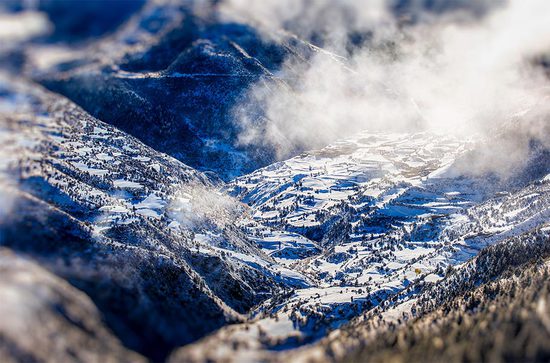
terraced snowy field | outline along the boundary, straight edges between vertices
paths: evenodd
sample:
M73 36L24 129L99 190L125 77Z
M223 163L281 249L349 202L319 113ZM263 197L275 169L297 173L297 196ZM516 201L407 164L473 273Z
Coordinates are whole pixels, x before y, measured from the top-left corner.
M425 285L437 284L484 248L545 226L550 216L550 185L546 176L511 192L499 192L499 184L489 185L476 177L463 175L457 167L458 161L476 144L424 133L415 135L364 134L265 168L235 180L225 188L251 206L259 238L255 239L261 249L269 253L310 278L316 286L296 290L288 295L271 299L257 307L246 324L226 327L192 347L184 348L175 356L191 355L199 360L205 357L221 360L226 349L236 350L238 359L273 359L272 353L312 342L369 310L393 304L394 298ZM400 298L400 307L396 317L414 306L413 300ZM276 242L278 228L292 234L292 238Z

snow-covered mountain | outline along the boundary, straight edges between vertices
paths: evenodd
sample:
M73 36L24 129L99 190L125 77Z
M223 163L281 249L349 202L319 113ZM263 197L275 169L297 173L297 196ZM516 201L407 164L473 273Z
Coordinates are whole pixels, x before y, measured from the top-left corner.
M550 318L548 277L550 262L550 156L547 114L542 105L530 106L486 135L439 132L426 127L350 130L349 135L307 151L303 145L280 152L277 142L242 143L243 128L271 126L261 105L238 111L255 90L268 96L287 89L300 89L301 72L314 63L327 61L348 73L352 62L320 48L323 27L305 30L299 35L302 17L288 18L285 30L223 17L224 1L150 0L116 4L107 18L100 16L107 1L88 2L70 18L63 17L73 6L68 2L46 0L21 4L10 1L0 5L0 30L5 16L27 26L0 34L0 106L0 361L217 362L367 361L547 361ZM464 7L460 1L433 1L421 6L417 1L396 1L391 10L406 24L424 21L419 15L439 16L458 8L481 18L495 5L490 1ZM342 35L368 44L372 33ZM517 139L525 149L513 155L500 155L509 150ZM375 52L398 51L382 41ZM237 111L246 113L249 124L240 123ZM413 99L420 120L425 116Z
M89 361L117 361L130 360L136 362L146 362L145 358L125 348L121 343L104 325L101 313L86 294L78 290L62 279L29 260L17 255L5 248L0 248L0 294L2 301L0 308L3 318L0 324L2 339L0 346L0 355L3 361L10 362L35 361L66 361L70 360ZM57 344L52 344L52 339L56 340Z
M290 356L294 359L317 360L321 357L329 357L336 361L357 361L366 355L375 360L437 360L443 357L452 361L472 360L479 361L489 360L494 361L518 360L543 361L548 353L545 343L548 339L547 318L549 246L549 229L547 225L508 239L482 250L478 256L455 269L449 271L444 279L437 283L420 281L401 293L393 296L391 300L354 320L336 334L332 334L319 343ZM463 336L469 337L466 342Z
M149 2L126 23L109 36L77 49L54 49L53 53L64 55L59 57L48 57L53 51L47 47L29 51L29 76L50 89L68 97L94 116L136 137L146 144L200 170L212 171L225 180L251 171L275 161L275 150L271 147L239 144L239 137L243 127L235 117L234 108L247 97L247 90L259 81L264 82L267 92L286 85L286 81L276 74L282 62L290 57L305 62L319 49L285 32L270 33L241 24L220 20L215 5L196 5L197 10L188 2L159 0ZM264 122L259 112L255 117L258 123Z
M276 360L297 354L316 354L334 344L363 349L354 339L323 338L332 330L354 333L375 315L384 325L406 324L404 317L433 315L434 296L450 300L457 283L466 284L457 291L468 291L483 282L468 283L471 269L481 257L512 241L522 248L537 248L526 240L548 241L550 209L550 179L538 173L514 177L515 182L498 182L498 177L465 175L462 162L480 147L479 141L458 139L430 133L406 134L366 132L255 171L226 184L143 145L140 141L98 120L69 101L33 85L4 76L2 115L3 154L12 156L3 166L3 178L10 197L11 210L2 221L2 245L33 259L86 294L97 307L110 331L128 348L154 359L164 359L174 348L201 339L172 353L171 361L223 360L228 349L232 351L232 360ZM516 252L532 264L531 254ZM545 153L534 153L539 165ZM292 349L314 343L306 351ZM426 312L418 313L420 300Z
M308 285L306 278L281 266L272 258L260 250L237 222L246 217L247 207L220 192L207 176L147 147L135 139L90 116L70 101L34 86L5 78L2 83L7 112L2 114L3 135L11 141L10 135L16 135L17 140L3 145L2 153L16 157L3 167L11 182L5 194L10 194L12 212L2 218L2 245L31 256L90 295L105 315L110 326L128 346L150 356L161 358L169 348L189 342L226 323L242 320L242 314L269 296L286 288ZM130 308L132 314L124 314Z
M318 240L321 252L304 259L299 257L292 267L314 280L314 286L296 290L291 294L268 300L253 311L251 319L244 324L227 327L198 343L184 348L173 357L175 361L191 355L193 362L208 359L221 360L225 350L235 346L235 359L269 360L282 358L274 352L285 351L313 342L341 326L355 334L346 324L367 312L376 317L380 309L387 309L398 301L403 307L397 312L409 311L421 289L425 300L433 304L434 290L446 297L455 291L455 286L448 286L449 276L454 273L462 284L467 282L462 273L478 262L478 257L496 251L488 246L496 245L498 252L513 240L520 247L507 255L533 262L540 258L530 251L539 247L527 241L539 241L547 249L550 214L550 178L536 178L522 187L501 190L508 182L483 184L487 178L469 177L458 172L455 167L480 144L461 142L427 134L409 135L362 135L257 171L230 184L229 190L256 209L255 219L266 225L312 236ZM299 239L296 244L286 243L278 248L285 252L292 248L302 250ZM325 349L323 341L314 345L315 349ZM509 268L509 262L500 262L499 268ZM384 325L394 320L383 318ZM474 287L482 283L474 279ZM470 285L459 292L474 288ZM370 141L378 147L368 147ZM270 244L263 249L274 249Z

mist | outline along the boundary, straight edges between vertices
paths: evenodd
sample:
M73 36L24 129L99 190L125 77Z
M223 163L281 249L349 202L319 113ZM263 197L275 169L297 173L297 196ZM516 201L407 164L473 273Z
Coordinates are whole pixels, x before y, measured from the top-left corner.
M529 152L528 144L534 139L548 147L548 110L544 105L549 94L547 71L539 63L550 49L550 2L541 0L450 2L450 9L427 10L413 2L404 10L397 11L396 3L388 1L264 1L260 3L232 0L222 5L222 12L227 18L261 25L270 29L284 29L324 47L306 62L292 58L286 59L278 75L287 85L267 88L261 81L249 91L249 97L233 111L243 130L239 140L242 144L269 144L276 148L280 160L299 150L317 148L361 130L408 132L430 131L486 140L490 138L501 159L507 153L519 161ZM479 162L479 169L487 169L489 165L504 165L488 158ZM266 122L259 122L250 114L262 108ZM517 138L494 138L495 134L511 131Z
M14 192L16 189L16 182L9 172L10 163L15 162L15 157L12 152L8 147L11 143L13 138L9 130L7 130L0 124L0 223L1 225L10 214L14 201ZM3 239L2 234L0 231L0 241ZM0 106L0 116L1 114L1 104Z

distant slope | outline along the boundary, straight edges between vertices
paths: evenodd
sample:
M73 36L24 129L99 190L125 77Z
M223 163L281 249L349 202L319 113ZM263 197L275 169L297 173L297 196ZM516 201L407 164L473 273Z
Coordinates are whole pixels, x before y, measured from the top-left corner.
M199 170L216 172L222 178L228 180L275 161L275 149L267 146L239 145L239 135L243 130L233 110L246 98L250 87L258 82L264 82L266 92L284 86L286 82L275 75L284 59L295 58L305 62L317 49L287 34L264 31L243 24L227 23L218 18L215 6L206 4L197 11L190 3L174 1L149 1L142 10L114 34L71 53L67 58L46 66L39 66L42 56L39 50L31 53L28 71L32 77L50 89L66 96L97 118L133 135L149 146L166 153ZM249 115L259 127L265 121L259 111Z
M320 234L324 248L306 259L298 259L293 268L309 276L316 286L296 290L289 294L272 298L256 308L247 323L222 328L213 334L177 351L172 357L173 361L223 360L226 349L233 349L232 361L243 359L285 361L301 358L299 348L320 339L311 357L323 361L332 357L327 340L348 329L348 323L358 317L374 324L380 311L388 311L388 324L400 318L403 311L410 311L417 298L432 302L432 309L488 280L505 270L537 259L548 238L550 211L550 179L537 172L532 175L522 174L522 187L514 176L512 184L495 176L468 176L457 172L454 165L466 154L451 141L420 134L412 136L374 135L369 140L385 139L384 144L369 148L350 140L273 165L238 179L228 188L255 209L254 218L265 225L295 231L314 228L330 237ZM324 212L343 221L333 225L309 216L316 216ZM418 212L391 213L387 212L413 209ZM368 170L378 171L375 177L369 178ZM479 269L472 276L468 265ZM425 149L436 151L431 159ZM456 269L454 280L447 278ZM486 257L499 255L496 261ZM338 354L344 354L347 348L342 348ZM367 162L375 157L377 163ZM448 156L440 155L449 149ZM377 226L378 231L367 230ZM355 334L351 327L348 334Z

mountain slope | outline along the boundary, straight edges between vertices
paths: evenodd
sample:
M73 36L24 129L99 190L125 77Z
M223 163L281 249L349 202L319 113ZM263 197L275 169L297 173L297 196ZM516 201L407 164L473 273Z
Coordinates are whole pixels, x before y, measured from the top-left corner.
M126 360L137 362L146 362L144 358L124 348L112 333L105 329L100 313L88 297L61 279L28 260L17 256L10 249L0 248L0 294L2 302L0 309L3 318L0 323L0 357L3 362L40 361L68 361L66 360L116 362ZM52 340L56 340L56 344L52 344Z
M549 230L547 225L544 229L537 229L485 249L476 258L452 272L440 283L416 285L411 288L409 293L396 296L387 307L374 309L328 338L323 343L299 353L302 359L341 361L437 361L443 357L451 361L471 360L476 361L489 360L495 362L517 360L546 361L549 353L546 344L548 332L547 322L550 314L547 308L549 261ZM321 354L317 349L327 350Z
M40 67L40 59L45 57L39 52L30 52L28 69L31 76L49 89L65 95L94 116L138 138L144 143L170 155L199 170L216 172L220 177L227 180L275 161L275 151L272 147L240 144L239 138L243 127L235 113L248 94L251 85L263 83L267 93L286 86L286 82L275 74L284 60L290 58L300 59L304 62L316 52L316 48L285 33L267 32L241 24L227 22L220 18L215 5L203 4L198 10L191 4L174 1L151 1L135 16L114 34L76 51L70 52L66 59ZM264 121L259 113L251 116L259 128Z
M11 195L13 212L1 219L1 244L30 256L89 295L104 315L109 325L125 345L155 359L161 359L173 347L188 343L227 323L242 320L240 313L289 285L305 283L301 276L277 265L274 260L260 251L235 222L242 218L244 206L234 200L219 193L206 176L145 146L131 137L95 119L70 102L34 86L5 79L2 83L10 111L2 114L2 133L18 137L19 141L3 145L2 154L17 156L3 167L11 182L7 194Z
M361 161L368 157L373 158L385 148L379 147L364 153L363 159L343 157L341 152L334 152L323 158L315 157L316 152L277 164L236 180L229 188L256 209L255 219L267 225L297 231L296 224L303 224L321 231L334 232L327 238L321 235L324 247L321 251L293 264L293 268L309 276L316 286L296 290L287 295L272 298L256 308L247 323L223 328L214 334L176 352L173 361L223 360L226 350L233 350L233 360L293 360L293 349L323 338L332 330L346 329L346 323L370 311L369 319L376 317L377 311L394 305L396 301L408 308L416 298L416 290L442 282L440 293L447 297L454 291L470 291L475 285L462 289L444 284L445 276L464 264L471 265L487 252L483 249L490 245L505 246L512 241L523 248L509 252L508 256L525 256L529 262L537 245L533 240L547 237L547 222L550 215L550 180L546 177L522 177L530 182L520 187L511 187L505 181L481 188L484 178L463 175L455 168L465 153L459 151L446 159L439 156L433 160L445 160L440 165L428 163L403 176L395 167L382 178L368 179ZM348 231L358 231L345 236L346 229L339 227L318 228L319 222L314 219L303 221L300 215L314 215L325 208L327 203L339 206L334 218L358 219L364 221L359 226L379 225L376 233L352 226ZM419 149L404 141L401 149L390 143L392 151L406 161L416 157ZM361 203L361 193L373 192L373 183L381 186L380 197L369 197L369 203ZM330 192L327 198L312 186L319 178ZM346 189L338 188L341 179L347 180L347 172L357 186ZM428 135L417 135L411 138L422 146L432 138ZM387 213L389 211L415 208L419 213ZM502 261L501 268L509 268L514 262L509 258ZM427 297L437 296L434 290L424 290ZM327 150L350 150L342 147L331 146ZM323 165L323 172L314 172L317 165ZM301 173L299 182L292 182L295 175ZM397 193L391 188L396 184L400 186ZM352 148L357 156L362 148ZM326 342L322 340L317 347L324 347ZM301 203L303 199L312 199L310 203ZM390 193L381 188L388 184ZM461 276L459 282L469 281ZM386 170L377 165L375 170ZM384 217L386 224L379 223Z
M550 129L547 88L535 89L538 101L507 95L507 83L473 103L476 112L454 113L481 92L479 63L485 63L483 42L475 47L483 57L464 69L446 57L446 24L459 33L462 26L472 28L489 13L494 2L472 5L457 1L399 1L386 9L343 2L296 3L296 16L280 22L282 6L254 5L239 1L149 0L114 6L105 17L85 15L102 13L105 0L81 6L69 17L72 1L47 1L0 4L0 23L22 25L1 35L0 58L0 314L0 360L213 362L360 361L484 361L548 360L548 278L550 255ZM435 65L407 67L426 35L417 29L444 31L441 47L430 47L419 59ZM468 123L486 121L499 126L483 139L453 135L444 127L452 124L466 132ZM306 42L292 32L350 56L349 60ZM464 75L464 91L446 87ZM379 37L377 28L389 25L395 35ZM521 112L504 112L508 102L521 104ZM373 115L370 103L389 103ZM267 19L256 19L254 12L267 9ZM549 63L529 54L529 64ZM446 68L457 68L451 80L445 79ZM317 145L331 143L305 152L302 145ZM432 73L441 71L442 79L433 81ZM537 87L544 76L536 69ZM340 22L353 24L336 31ZM359 132L360 124L374 128ZM501 121L501 113L514 114ZM476 43L471 35L464 44Z
M270 166L226 184L146 146L134 138L94 118L69 101L30 84L3 77L2 115L2 155L8 155L2 165L2 200L9 196L12 213L2 210L0 244L29 257L91 298L108 327L125 346L155 360L189 361L224 360L230 350L232 360L282 360L306 357L354 359L336 351L341 344L344 352L361 351L365 335L356 340L349 338L376 322L380 314L389 332L374 338L382 351L395 326L412 317L430 320L442 304L462 304L460 294L472 293L491 276L499 277L505 270L532 263L547 239L550 208L550 180L544 172L545 150L535 152L530 162L541 167L522 169L507 182L499 182L497 177L466 175L460 165L478 147L469 142L423 133L412 135L366 133ZM522 307L527 301L504 300ZM241 203L225 193L229 192L249 205ZM484 180L496 181L484 186Z

